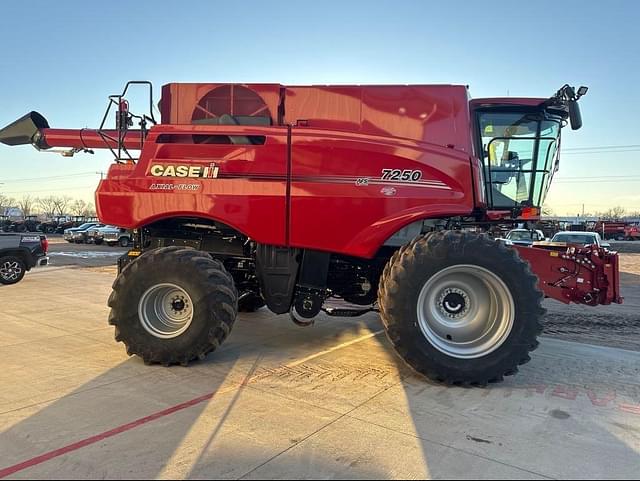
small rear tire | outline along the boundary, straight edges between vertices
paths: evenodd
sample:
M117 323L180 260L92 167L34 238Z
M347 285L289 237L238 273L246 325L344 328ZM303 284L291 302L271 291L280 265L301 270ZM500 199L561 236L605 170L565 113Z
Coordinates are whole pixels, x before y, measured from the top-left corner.
M0 258L0 284L7 285L11 285L16 284L22 280L26 273L26 266L23 260L17 257L10 256Z
M541 305L543 295L537 286L537 277L532 273L528 264L518 256L516 251L483 235L459 232L439 232L419 237L395 253L385 268L380 282L379 301L381 316L389 338L400 355L413 368L430 379L454 385L480 385L502 381L504 376L515 374L519 366L530 360L529 353L538 347L537 337L542 331L541 320L545 312Z
M115 340L125 344L128 354L140 356L147 364L158 363L167 366L177 364L185 365L196 359L204 360L208 354L216 350L228 338L237 316L237 292L232 278L219 261L213 259L206 253L179 247L167 247L146 252L135 261L126 266L115 282L109 302L111 309L109 323L115 327Z

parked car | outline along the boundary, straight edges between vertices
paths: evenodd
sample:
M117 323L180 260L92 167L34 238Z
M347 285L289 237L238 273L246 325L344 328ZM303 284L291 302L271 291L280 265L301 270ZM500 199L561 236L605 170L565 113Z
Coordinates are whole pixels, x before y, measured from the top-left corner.
M65 230L70 229L78 228L88 223L98 224L98 220L88 219L83 216L76 216L72 217L66 216L61 216L58 220L58 225L55 233L64 234Z
M7 285L15 284L19 282L23 279L26 272L37 266L47 265L49 260L47 256L48 246L48 242L45 236L41 235L32 235L0 234L0 284Z
M628 225L625 229L625 234L624 236L625 240L640 240L640 225Z
M598 232L576 231L563 231L565 232L560 232L554 235L551 242L559 242L584 245L596 245L600 247L610 248L612 246L608 243L603 241Z
M99 236L99 232L104 229L110 229L117 228L113 226L99 224L92 227L87 231L86 236L86 243L95 243L99 246L102 242L102 236Z
M65 240L71 243L82 243L86 242L87 233L91 228L101 225L97 223L91 222L90 223L86 223L76 228L66 229L63 236Z
M545 237L543 232L539 230L519 229L514 229L509 232L505 238L509 244L521 245L530 246L535 242L544 241Z
M125 229L114 226L107 226L100 229L97 229L94 238L95 245L100 245L104 243L112 247L118 245L122 247L128 247L132 240L131 232Z

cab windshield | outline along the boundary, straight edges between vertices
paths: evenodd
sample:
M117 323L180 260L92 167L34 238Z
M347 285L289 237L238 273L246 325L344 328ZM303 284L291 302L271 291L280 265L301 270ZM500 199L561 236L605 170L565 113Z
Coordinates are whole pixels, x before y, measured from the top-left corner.
M597 244L597 237L592 234L557 234L552 238L553 242L563 242L577 244Z
M560 120L555 120L540 113L532 113L508 111L487 111L478 113L478 117L481 139L487 199L490 206L496 208L540 207L544 202L557 163L560 132L561 127Z
M523 241L538 240L537 235L530 231L513 231L508 234L507 239L514 241Z

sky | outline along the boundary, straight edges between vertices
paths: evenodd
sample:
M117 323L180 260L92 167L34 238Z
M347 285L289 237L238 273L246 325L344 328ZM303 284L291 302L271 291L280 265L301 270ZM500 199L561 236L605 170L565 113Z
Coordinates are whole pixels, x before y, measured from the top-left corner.
M44 115L52 126L62 128L97 127L104 111L108 94L119 93L128 79L152 80L158 93L162 84L170 82L249 82L293 84L446 83L469 85L472 97L515 96L548 97L565 83L590 86L589 94L581 101L584 126L579 132L565 130L560 170L546 202L558 215L573 215L582 211L597 212L620 204L630 211L640 211L640 132L638 116L640 109L640 3L635 0L599 2L570 1L494 2L402 0L297 2L289 1L125 1L93 2L81 1L3 0L0 18L0 127L35 109ZM65 195L90 201L101 174L113 160L105 151L69 158L38 152L28 146L13 149L0 144L0 192L11 197Z

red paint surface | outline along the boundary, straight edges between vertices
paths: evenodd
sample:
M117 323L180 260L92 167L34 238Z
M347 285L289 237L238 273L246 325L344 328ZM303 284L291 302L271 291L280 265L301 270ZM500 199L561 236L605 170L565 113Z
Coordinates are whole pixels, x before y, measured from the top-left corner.
M164 87L161 107L163 123L152 128L144 143L137 166L114 166L97 190L96 203L101 222L135 229L161 219L178 216L194 216L221 222L261 243L315 249L371 259L389 237L412 222L422 219L470 214L481 201L479 180L478 161L473 159L468 92L465 86L441 85L387 86L284 86L277 84L170 84ZM219 179L184 179L151 177L150 166L159 163L206 167L214 162L220 171ZM104 141L93 131L50 130L43 133L50 146L105 147ZM357 184L357 179L380 180L383 169L421 170L422 184L393 184L393 189L385 189L385 184ZM264 145L202 143L202 136L245 136L260 135L266 138ZM269 117L273 126L216 125L221 115ZM140 136L132 131L126 147L134 148ZM176 190L152 189L157 182ZM289 145L287 124L291 126L291 145Z
M210 393L151 415L102 433L52 451L30 459L18 464L0 470L0 480L9 476L41 464L64 455L94 444L126 432L156 420L197 405L209 400L217 393Z

